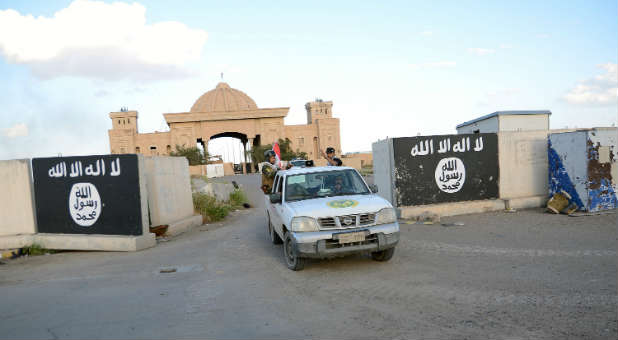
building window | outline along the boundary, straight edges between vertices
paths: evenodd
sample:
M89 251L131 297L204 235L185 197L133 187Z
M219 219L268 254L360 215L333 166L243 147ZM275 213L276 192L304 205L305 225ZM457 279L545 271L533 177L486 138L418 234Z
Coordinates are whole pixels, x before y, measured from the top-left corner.
M167 145L166 150L167 148L167 153L170 154L172 150L170 145Z
M140 152L140 147L136 147L135 150L135 151L138 155Z
M121 120L119 118L118 122L119 126L121 124Z
M130 123L130 119L127 119L127 123L131 124Z
M304 146L304 137L299 137L298 136L297 141L298 146Z

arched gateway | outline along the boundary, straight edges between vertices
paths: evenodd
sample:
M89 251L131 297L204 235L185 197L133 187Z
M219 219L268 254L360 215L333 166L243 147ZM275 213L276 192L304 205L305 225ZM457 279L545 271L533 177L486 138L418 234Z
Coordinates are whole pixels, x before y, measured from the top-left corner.
M193 146L199 143L206 147L209 140L220 137L232 137L239 138L247 150L253 146L271 143L280 138L290 138L292 149L306 152L309 157L321 164L319 150L331 146L341 153L339 118L332 118L332 102L317 101L306 103L307 117L307 124L299 125L284 125L284 117L288 115L289 107L271 108L258 108L254 100L241 91L231 88L227 83L221 82L212 90L205 93L194 103L189 112L163 114L170 129L170 132L138 133L137 124L138 112L134 111L111 112L112 128L109 132L111 153L140 153L148 155L166 155L175 149L175 145Z

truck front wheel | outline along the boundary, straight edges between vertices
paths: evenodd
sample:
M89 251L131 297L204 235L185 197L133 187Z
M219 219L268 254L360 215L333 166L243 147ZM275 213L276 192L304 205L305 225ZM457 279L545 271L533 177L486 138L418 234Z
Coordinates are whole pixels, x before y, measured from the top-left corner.
M382 262L390 260L394 255L395 247L384 250L370 253L373 260Z
M286 232L284 236L283 249L285 261L288 268L295 271L303 270L305 263L305 258L298 257L295 250L294 251L294 246L293 241L289 232Z

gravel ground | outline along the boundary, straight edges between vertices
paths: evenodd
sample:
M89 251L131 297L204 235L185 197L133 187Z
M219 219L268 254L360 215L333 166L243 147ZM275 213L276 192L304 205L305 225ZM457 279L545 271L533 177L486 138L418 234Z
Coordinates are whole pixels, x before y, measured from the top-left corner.
M67 252L52 255L17 259L0 266L0 338L378 338L502 339L507 338L618 338L617 320L616 214L581 217L550 215L537 209L506 213L487 213L444 218L442 223L463 222L463 226L401 224L402 237L393 259L385 263L375 262L365 255L309 262L304 271L294 272L285 268L281 247L270 244L267 234L262 198L257 190L259 175L236 177L247 190L254 208L236 212L222 223L206 225L159 244L154 248L135 253ZM162 269L176 269L170 273L161 273Z

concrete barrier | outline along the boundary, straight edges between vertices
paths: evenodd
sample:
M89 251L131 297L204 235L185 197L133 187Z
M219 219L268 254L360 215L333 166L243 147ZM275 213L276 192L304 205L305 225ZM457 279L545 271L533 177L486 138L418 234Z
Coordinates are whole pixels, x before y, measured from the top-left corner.
M478 213L497 211L505 210L505 201L498 199L492 200L484 200L433 204L425 205L400 207L398 210L402 219L415 220L420 216L428 212L442 217Z
M36 224L34 214L34 205L30 162L27 158L20 160L16 160L0 161L0 236L27 234L32 234L36 233Z
M189 166L189 171L190 175L199 176L206 176L207 174L207 172L206 165L192 165L194 166Z
M180 230L184 231L192 227L201 225L202 220L200 215L194 215L194 211L192 199L191 180L189 173L189 167L187 159L183 157L170 157L154 156L145 158L145 170L148 192L148 202L150 214L150 221L152 226L168 225L168 234L179 233Z
M8 207L18 201L22 204L22 209L16 208L8 212L3 212L1 222L14 220L15 225L22 227L18 231L27 231L21 235L0 235L0 249L20 248L36 244L48 249L81 250L128 251L136 251L156 245L155 235L149 232L148 217L148 204L146 199L141 199L135 213L141 215L141 223L135 226L139 231L139 235L105 235L98 233L81 234L69 233L62 231L55 233L32 233L40 228L34 228L35 215L33 207L36 200L33 200L32 187L30 180L30 166L28 160L0 162L0 179L14 184L3 186L12 190L12 185L16 185L17 194L11 194L13 203L8 202L3 206ZM137 159L137 169L133 168L137 175L139 197L144 198L148 196L147 191L143 156L139 155ZM39 227L47 229L57 227L57 223L43 218L45 225L39 222ZM18 219L23 217L21 213L30 209L32 216L26 218L25 222L19 223ZM130 167L123 163L123 173L130 172ZM9 172L5 170L11 166L21 170ZM31 228L25 229L30 218L32 219ZM58 158L59 161L70 161L65 158ZM108 214L111 209L108 204L107 208ZM94 156L99 159L107 156ZM84 161L91 156L84 156ZM27 195L28 199L23 198L22 195ZM63 196L57 199L67 199ZM3 166L7 164L12 164L8 167ZM54 191L47 194L53 195ZM53 177L65 177L63 175ZM92 178L88 179L83 179L92 181ZM21 198L17 201L15 197ZM43 182L42 178L38 178Z
M548 196L548 169L547 138L549 130L540 130L538 131L514 132L498 132L499 154L499 167L500 171L499 188L499 197L504 199L534 197L535 196Z
M76 250L103 251L136 251L155 246L156 242L155 235L151 233L139 236L91 235L56 234L40 233L32 236L33 243L37 244L46 249L54 249L61 250L65 249Z

